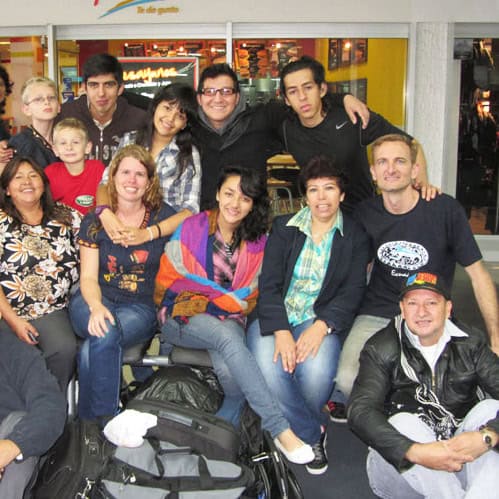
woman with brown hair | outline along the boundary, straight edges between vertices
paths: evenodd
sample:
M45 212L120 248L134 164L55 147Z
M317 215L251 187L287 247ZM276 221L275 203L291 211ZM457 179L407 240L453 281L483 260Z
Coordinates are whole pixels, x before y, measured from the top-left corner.
M79 416L84 419L100 419L103 423L118 412L118 407L123 349L150 339L156 330L156 313L153 301L153 285L166 237L155 238L159 222L175 213L171 207L163 203L154 161L151 155L142 146L130 145L120 150L111 161L109 180L107 185L110 208L126 226L146 229L151 239L141 244L128 247L113 243L101 225L97 211L87 214L83 220L79 238L81 263L80 289L70 301L70 315L76 334L85 340L79 355Z
M78 252L76 242L81 217L75 210L54 202L51 195L47 178L41 167L28 157L17 156L8 162L0 178L0 311L2 318L0 322L0 334L15 334L22 342L41 348L48 367L58 380L62 389L66 387L73 373L76 350L76 340L66 311L71 287L78 279Z

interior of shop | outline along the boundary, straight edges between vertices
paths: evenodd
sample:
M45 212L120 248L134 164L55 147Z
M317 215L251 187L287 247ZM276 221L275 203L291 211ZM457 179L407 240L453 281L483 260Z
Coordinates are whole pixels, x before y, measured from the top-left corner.
M239 76L243 97L252 105L279 97L279 71L288 62L305 54L320 60L326 68L326 77L331 91L352 93L397 126L404 128L406 115L405 102L408 50L408 41L404 38L340 38L233 39L230 52L232 57L231 63ZM458 166L456 196L465 207L475 234L497 234L499 229L498 188L498 166L499 72L495 65L499 52L499 39L456 39L456 57L461 59L461 69ZM88 55L100 52L108 52L118 57L124 65L126 90L149 96L160 86L181 78L195 86L200 73L208 64L227 61L227 48L225 39L167 39L159 40L118 39L114 40L62 40L56 42L58 84L61 101L77 98L82 90L81 68ZM48 75L47 41L45 35L32 37L0 38L0 61L8 70L14 83L12 95L6 100L3 118L9 125L12 133L16 133L27 123L19 104L22 82L34 74Z
M467 47L462 46L461 83L459 131L458 172L456 195L466 210L475 234L499 234L498 179L499 156L498 145L499 137L497 124L499 116L499 71L496 66L499 59L499 39L476 39L467 41Z

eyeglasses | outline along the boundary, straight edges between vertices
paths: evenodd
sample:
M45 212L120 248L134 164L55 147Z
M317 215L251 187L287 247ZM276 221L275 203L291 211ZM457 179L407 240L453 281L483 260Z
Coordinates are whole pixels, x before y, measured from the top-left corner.
M38 105L42 105L46 100L50 104L51 104L57 101L57 96L51 95L47 96L40 96L32 99L31 101L27 102L27 105L34 103Z
M223 87L221 88L204 88L199 92L202 94L206 96L212 97L216 96L217 93L221 93L219 94L224 97L230 96L236 93L236 89L232 87Z

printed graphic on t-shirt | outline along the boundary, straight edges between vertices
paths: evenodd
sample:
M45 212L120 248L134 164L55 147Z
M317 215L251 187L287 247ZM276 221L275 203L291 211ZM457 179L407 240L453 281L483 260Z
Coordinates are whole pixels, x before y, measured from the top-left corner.
M75 202L78 206L85 207L85 208L93 206L94 202L94 196L90 195L80 195L75 198Z
M427 250L421 245L417 243L406 241L389 241L380 246L377 253L377 256L380 262L394 269L409 271L413 271L418 269L427 264L429 260L429 256ZM399 276L399 274L394 274L395 270L392 270L392 275L396 275Z
M132 265L126 267L117 264L117 258L112 255L108 255L107 266L108 273L105 273L103 277L106 282L117 281L117 288L133 293L137 293L139 287L145 282L145 278L143 276L145 272L145 265L147 261L149 253L147 250L134 250L129 256Z

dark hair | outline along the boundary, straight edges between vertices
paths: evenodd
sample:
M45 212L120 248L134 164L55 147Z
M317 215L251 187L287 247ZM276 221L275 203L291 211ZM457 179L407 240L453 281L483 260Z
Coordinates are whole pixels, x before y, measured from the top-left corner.
M280 92L283 99L286 95L286 90L284 81L286 76L292 73L305 69L311 70L313 77L315 83L319 86L326 82L324 66L317 60L309 56L304 55L300 59L291 62L284 66L280 73ZM329 101L327 97L328 93L326 91L326 95L322 98L322 102L324 111L328 110L330 106Z
M44 224L51 220L55 220L68 226L72 226L72 217L70 209L66 206L54 202L49 185L49 181L44 171L32 158L25 156L14 156L6 165L0 177L0 208L8 215L13 218L15 228L24 222L23 217L14 204L11 197L6 192L12 180L23 163L28 163L41 178L44 186L44 190L40 200L43 213L42 224Z
M302 196L306 195L307 182L310 180L320 178L331 178L335 179L338 187L342 193L344 192L348 183L348 180L343 170L337 167L332 159L324 155L320 155L311 158L305 166L301 170L298 179L299 189Z
M226 75L230 77L233 81L234 88L237 94L240 92L239 84L236 73L234 71L228 64L224 63L217 63L219 64L214 64L207 67L201 73L197 88L198 94L201 94L202 92L205 80L209 78L215 78L222 75Z
M154 115L159 104L164 101L178 105L180 111L186 115L187 121L185 128L179 131L176 136L176 143L179 149L178 164L178 179L181 176L187 167L192 161L192 151L193 139L191 126L197 115L197 103L195 91L191 86L183 83L174 83L158 89L151 102L148 110L148 114L145 126L137 132L136 143L150 150L152 147L152 143L154 131Z
M83 77L85 84L90 77L108 74L113 74L119 86L123 83L123 69L121 63L113 56L109 54L104 53L100 54L96 54L89 57L85 62L83 66Z
M233 246L237 247L241 241L254 241L267 232L270 218L270 205L265 178L253 169L246 168L238 166L225 166L220 171L217 183L217 192L219 192L222 186L227 179L232 176L240 176L240 188L244 195L250 197L253 201L253 207L246 217L241 221L234 234Z
M6 97L12 93L13 82L10 79L9 73L7 72L6 68L2 65L0 65L0 77L3 81L5 85L5 95ZM6 100L5 98L0 104L0 114L4 114L5 110Z

